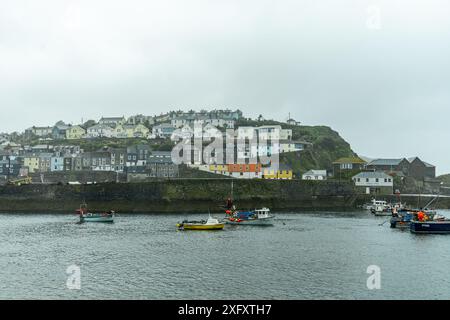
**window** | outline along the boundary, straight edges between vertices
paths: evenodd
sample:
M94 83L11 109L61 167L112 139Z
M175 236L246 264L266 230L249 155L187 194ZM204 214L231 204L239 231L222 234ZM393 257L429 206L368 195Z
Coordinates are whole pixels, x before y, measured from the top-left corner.
M349 163L342 163L340 166L341 169L349 169L349 170L353 169L353 164Z
M379 182L379 178L377 178L375 179L377 183Z
M368 183L369 182L369 178L366 178L366 182Z

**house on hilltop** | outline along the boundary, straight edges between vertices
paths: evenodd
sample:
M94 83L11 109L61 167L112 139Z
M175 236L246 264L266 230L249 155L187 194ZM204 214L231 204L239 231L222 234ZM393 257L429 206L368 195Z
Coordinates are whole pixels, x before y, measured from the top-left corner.
M126 123L126 119L123 115L122 117L103 117L99 120L98 124L112 126L110 127L114 127L117 125Z
M356 157L347 157L341 158L333 162L333 175L338 178L340 174L347 171L348 172L355 170L363 170L365 167L366 163L367 162L359 157L355 156Z

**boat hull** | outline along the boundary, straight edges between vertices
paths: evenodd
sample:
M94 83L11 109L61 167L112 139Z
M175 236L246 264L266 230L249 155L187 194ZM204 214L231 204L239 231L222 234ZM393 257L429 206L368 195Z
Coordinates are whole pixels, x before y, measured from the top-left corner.
M372 213L376 216L384 216L384 217L388 216L392 216L392 213L388 212L375 212L377 213Z
M114 222L114 216L80 216L80 222L97 222L106 223L110 223Z
M230 218L226 218L225 221L226 224L235 225L245 225L262 226L266 226L273 225L273 218L257 219L253 219L243 220L239 221L235 220L234 221L229 219Z
M373 214L376 216L391 216L392 214L392 212L387 210L378 210L372 209L371 212Z
M221 230L224 228L224 224L222 222L221 224L209 225L203 225L183 224L179 224L178 227L179 229L186 230L209 231L207 230Z
M400 218L393 218L390 220L390 224L391 228L402 229L406 229L410 228L410 221L405 221Z
M424 234L450 234L450 221L429 221L423 222L415 221L411 221L410 224L410 229L411 233Z

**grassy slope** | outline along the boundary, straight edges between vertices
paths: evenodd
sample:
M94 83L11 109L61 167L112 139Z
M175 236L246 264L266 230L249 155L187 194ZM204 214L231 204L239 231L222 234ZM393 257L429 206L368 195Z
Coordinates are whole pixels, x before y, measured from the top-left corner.
M446 174L444 175L438 176L437 179L444 183L446 185L450 185L450 174Z

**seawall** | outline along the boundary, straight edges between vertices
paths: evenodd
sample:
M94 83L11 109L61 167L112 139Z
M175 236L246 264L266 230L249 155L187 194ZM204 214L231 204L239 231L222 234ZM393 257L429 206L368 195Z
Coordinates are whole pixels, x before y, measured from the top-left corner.
M224 204L226 198L230 196L231 190L231 179L179 179L175 180L162 180L143 183L105 183L93 185L55 185L37 184L18 186L0 186L0 212L73 212L84 200L91 210L114 210L118 212L137 213L194 212L222 212L220 206ZM266 206L279 211L304 210L352 209L356 198L352 184L348 183L330 182L266 180L243 180L233 179L233 197L239 208L252 208Z
M173 180L158 180L142 183L104 183L92 185L73 185L35 184L19 186L0 186L0 212L33 212L37 213L54 212L61 212L72 213L82 202L86 202L91 210L97 211L106 210L114 210L118 212L127 213L207 212L223 212L222 206L231 192L231 181L233 181L233 197L237 206L242 209L266 206L275 211L347 210L354 210L359 206L371 200L373 196L363 195L356 195L352 183L332 181L321 182L311 181L213 179L175 179ZM424 206L432 199L428 197L402 197L402 201L414 207ZM450 209L450 198L443 198L435 203L434 207ZM396 196L378 196L378 200L396 201Z

